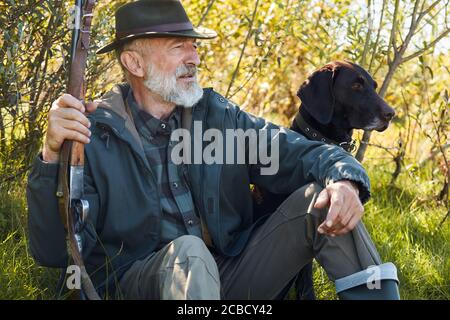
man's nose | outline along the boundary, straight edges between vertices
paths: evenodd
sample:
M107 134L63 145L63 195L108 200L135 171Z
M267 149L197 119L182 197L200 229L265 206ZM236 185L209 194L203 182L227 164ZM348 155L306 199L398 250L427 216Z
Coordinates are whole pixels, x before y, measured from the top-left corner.
M190 49L185 61L186 64L198 66L200 63L200 59L197 50L193 45Z

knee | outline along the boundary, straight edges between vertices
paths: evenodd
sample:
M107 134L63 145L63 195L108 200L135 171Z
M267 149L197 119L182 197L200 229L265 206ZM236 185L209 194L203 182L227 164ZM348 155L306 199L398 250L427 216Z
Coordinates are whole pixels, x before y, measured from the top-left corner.
M179 252L183 252L187 254L196 254L200 253L204 251L209 251L204 242L202 239L196 236L188 235L184 235L180 237L179 237L174 240L173 241L173 245Z
M314 205L320 192L324 189L322 186L315 182L303 186L294 191L284 202L281 207L281 210L285 213L299 213L303 214L316 212L318 209L314 209Z
M205 261L205 263L209 264L213 262L215 263L214 259L212 255L202 239L198 237L190 235L185 235L178 238L173 241L173 252L178 258L178 260L185 260L194 257L198 257Z
M220 278L217 264L214 258L202 239L198 237L189 235L178 237L173 243L173 253L175 257L174 264L185 267L185 272L195 276L192 277L201 279L208 274L218 283Z

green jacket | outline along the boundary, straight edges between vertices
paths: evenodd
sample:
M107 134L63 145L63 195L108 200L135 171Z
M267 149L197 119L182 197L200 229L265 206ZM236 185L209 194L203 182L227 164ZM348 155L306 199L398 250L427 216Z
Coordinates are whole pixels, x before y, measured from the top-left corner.
M89 116L92 123L92 136L90 144L86 145L85 196L90 205L90 215L83 233L83 254L88 272L94 272L93 281L98 286L115 282L134 261L152 253L159 242L161 212L158 187L148 164L138 135L132 121L128 107L124 103L120 86L115 86L103 99L97 110ZM253 216L253 205L249 184L255 184L275 193L290 193L309 182L316 181L323 186L331 182L345 179L354 181L359 185L361 199L364 203L371 196L368 176L359 162L341 148L309 140L297 133L282 127L279 134L279 172L275 175L260 175L260 166L248 164L191 164L186 166L194 202L207 227L217 251L226 256L237 256L245 246L252 228L256 225ZM32 255L40 265L51 267L66 267L68 259L64 230L60 220L55 192L57 183L57 164L44 163L38 155L28 179L27 194L29 210L29 244ZM204 96L193 108L192 121L202 121L203 130L215 128L223 132L227 129L280 129L276 125L243 111L213 90L204 88Z

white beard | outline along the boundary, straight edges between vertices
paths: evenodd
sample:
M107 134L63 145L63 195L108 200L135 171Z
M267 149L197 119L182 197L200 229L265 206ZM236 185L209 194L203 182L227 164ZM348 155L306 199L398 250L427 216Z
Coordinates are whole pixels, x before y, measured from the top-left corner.
M150 63L147 70L146 78L144 84L149 90L161 96L166 101L185 107L191 107L197 103L203 96L203 91L197 82L196 76L197 70L195 66L189 66L181 65L177 67L174 75L167 75L159 71L154 65ZM195 77L193 81L185 85L177 84L177 78L187 74L191 75Z

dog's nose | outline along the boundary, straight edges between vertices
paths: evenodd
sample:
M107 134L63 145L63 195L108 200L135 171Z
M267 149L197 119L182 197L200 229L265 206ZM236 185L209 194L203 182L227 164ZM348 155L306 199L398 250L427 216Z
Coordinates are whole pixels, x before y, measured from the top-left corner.
M395 115L395 111L393 110L390 110L383 112L383 117L388 121L390 121Z

